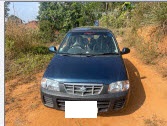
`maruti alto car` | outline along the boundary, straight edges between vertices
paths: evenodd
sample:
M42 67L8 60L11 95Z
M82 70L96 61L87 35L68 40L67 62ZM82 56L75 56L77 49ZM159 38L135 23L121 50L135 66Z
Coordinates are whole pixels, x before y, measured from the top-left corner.
M129 94L130 86L126 69L124 62L122 58L122 55L130 52L130 49L124 48L120 52L116 39L111 31L107 29L99 27L78 27L80 28L75 28L69 31L61 43L58 50L53 46L49 48L50 51L55 53L43 76L41 83L41 95L42 101L45 106L61 110L65 110L65 101L97 101L98 112L106 112L115 110L119 110L125 107L127 103Z

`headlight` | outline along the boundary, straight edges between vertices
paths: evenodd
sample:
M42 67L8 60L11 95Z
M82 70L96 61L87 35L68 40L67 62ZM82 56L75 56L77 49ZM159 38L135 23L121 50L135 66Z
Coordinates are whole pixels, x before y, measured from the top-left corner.
M127 80L123 81L118 81L110 84L108 90L108 92L114 93L115 92L119 92L128 90L130 85L129 86L129 81Z
M41 82L41 86L44 88L49 90L60 91L59 86L59 82L56 81L51 79L43 78Z

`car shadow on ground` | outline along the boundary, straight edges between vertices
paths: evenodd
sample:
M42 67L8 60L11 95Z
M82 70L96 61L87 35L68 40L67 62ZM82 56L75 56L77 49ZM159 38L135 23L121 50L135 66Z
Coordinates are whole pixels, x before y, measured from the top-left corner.
M132 113L139 109L143 104L145 100L146 96L141 80L141 79L145 79L147 77L140 77L139 71L137 69L128 59L124 59L125 64L128 72L129 74L129 78L131 89L129 99L129 101L126 107L127 108L121 111L119 111L104 113L100 113L99 116L105 116L103 117L112 116L118 116L127 115Z

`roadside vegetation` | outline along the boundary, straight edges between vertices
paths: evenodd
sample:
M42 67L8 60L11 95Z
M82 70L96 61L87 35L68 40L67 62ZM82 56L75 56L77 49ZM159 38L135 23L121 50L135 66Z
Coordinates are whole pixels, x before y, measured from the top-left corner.
M105 15L102 16L101 21L101 26L104 26L109 28L114 31L114 32L117 36L121 36L122 38L123 45L137 50L137 56L142 59L144 63L151 65L155 65L159 70L162 73L163 77L167 77L167 40L166 42L167 34L167 3L163 2L125 2L123 3L112 3L108 3L110 7ZM113 11L109 10L112 9Z
M26 28L25 25L21 24L17 24L16 22L9 22L6 24L5 37L5 77L6 81L12 79L13 79L18 76L30 76L33 74L45 69L48 62L51 58L54 55L49 53L47 45L41 43L40 35L38 30L34 30Z

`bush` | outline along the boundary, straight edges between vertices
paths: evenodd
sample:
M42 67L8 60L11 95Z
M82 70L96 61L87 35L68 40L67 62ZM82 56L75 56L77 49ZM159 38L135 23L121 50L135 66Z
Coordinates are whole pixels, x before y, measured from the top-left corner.
M19 25L12 22L8 22L6 25L5 36L5 56L9 58L13 58L18 57L21 52L27 53L30 48L39 41L40 41L39 36L39 35L38 31L28 29L23 25L25 24L19 24Z
M30 53L37 54L48 54L49 52L48 47L42 46L33 46L35 47L31 47L29 50Z
M136 3L135 6L136 6L134 10L133 10L131 14L132 16L130 23L132 27L137 28L141 27L142 26L152 24L156 24L163 25L163 24L167 18L167 3L163 2L138 2L140 3Z
M51 23L49 21L45 20L44 21L40 21L39 23L40 29L40 38L42 41L41 42L45 43L54 41L55 36L54 31L55 30L51 27L53 27Z
M6 81L9 80L13 79L17 76L30 76L34 73L36 73L45 69L53 54L49 54L49 51L47 46L41 43L40 35L38 30L33 30L26 28L24 24L16 24L13 22L9 22L6 24L5 33L5 65L8 67L5 67L5 77Z
M65 35L65 33L61 32L63 33L59 33L58 36L57 34L55 38L56 44L60 44L62 41Z

